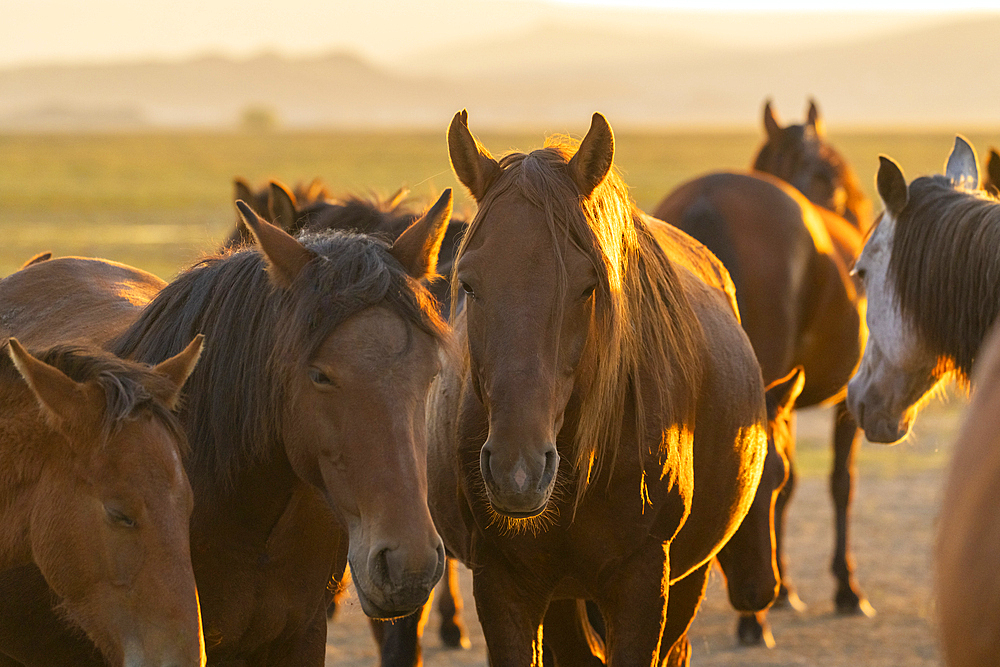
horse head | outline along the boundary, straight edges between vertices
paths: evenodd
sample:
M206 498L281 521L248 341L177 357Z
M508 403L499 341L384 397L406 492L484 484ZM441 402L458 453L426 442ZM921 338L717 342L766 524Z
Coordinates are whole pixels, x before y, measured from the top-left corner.
M12 337L8 351L53 433L34 443L43 447L24 454L44 460L29 513L30 554L50 586L62 598L61 607L70 621L84 630L112 665L204 665L205 655L198 601L189 548L189 522L194 499L182 462L188 442L173 414L182 387L201 353L202 339L199 335L185 350L151 369L109 356L85 356L72 349L56 348L45 356L54 363L32 356Z

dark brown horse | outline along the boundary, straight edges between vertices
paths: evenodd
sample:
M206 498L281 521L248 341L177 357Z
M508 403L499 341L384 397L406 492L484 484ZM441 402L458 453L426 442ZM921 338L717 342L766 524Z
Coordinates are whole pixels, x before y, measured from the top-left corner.
M391 245L369 236L341 233L316 234L297 240L242 209L261 246L203 260L164 289L112 346L117 353L145 361L169 356L189 330L205 331L207 351L189 383L187 401L181 417L192 445L187 467L196 502L191 522L191 553L201 601L208 657L213 664L270 665L322 665L325 653L327 584L344 566L337 554L347 553L361 606L371 616L392 617L407 614L422 605L442 572L445 557L426 504L424 405L427 387L437 371L444 325L419 280L431 272L450 212L450 191Z
M872 220L871 205L860 186L857 176L843 157L826 139L825 125L814 100L810 100L806 123L782 127L768 100L762 116L767 138L754 160L752 168L775 176L789 183L816 205L845 219L862 232L867 230Z
M1000 326L996 326L980 349L972 381L976 388L956 441L939 516L935 568L936 601L945 663L949 667L986 667L995 664L1000 653L1000 585L996 565L1000 556L1000 516L1000 376Z
M986 176L982 185L983 189L995 196L1000 195L1000 153L995 149L990 149L990 151L987 163Z
M464 358L446 364L431 396L428 500L449 550L473 568L475 600L493 666L540 664L543 627L557 629L577 607L572 598L593 599L606 622L609 664L684 664L689 651L684 635L701 598L710 561L736 529L752 502L766 452L763 389L753 352L739 325L726 271L699 244L665 224L639 214L613 167L613 134L599 113L578 149L557 141L529 154L510 153L497 162L473 139L463 110L448 129L452 167L480 205L459 252L452 287L466 292L465 308L454 319ZM559 645L552 645L559 663L575 662Z
M200 336L181 353L151 369L93 349L59 346L33 356L14 337L0 345L0 532L0 570L34 563L55 594L63 617L86 634L110 665L204 665L204 643L188 540L188 522L194 498L181 462L188 443L172 410L201 350ZM0 635L24 632L24 626L19 621L0 630Z
M908 185L898 164L883 155L876 183L885 208L854 268L867 289L869 335L861 365L849 385L848 404L871 441L892 443L905 437L922 402L949 377L965 383L984 339L1000 310L1000 201L979 189L980 179L975 151L966 140L958 136L943 175L918 178Z
M840 613L869 613L871 609L854 579L849 548L848 521L854 454L857 444L857 428L847 414L842 401L846 385L859 360L862 343L861 299L847 272L862 243L860 233L845 220L810 203L790 185L767 175L723 172L697 178L677 188L657 207L655 216L672 223L707 245L727 266L734 281L744 327L754 347L766 383L774 382L799 364L805 369L806 383L796 405L802 407L838 401L834 427L834 469L830 478L836 513L836 543L832 570L838 582L834 600ZM778 498L775 514L775 546L782 583L781 598L800 605L787 576L783 553L784 515L795 484L794 430L787 440L778 444L790 462L789 479ZM741 620L741 635L751 636L753 621L745 615Z
M300 219L296 213L298 209L324 202L329 198L329 193L318 178L307 184L298 183L293 190L278 181L271 181L264 187L252 189L244 179L236 177L234 181L234 202L243 201L260 217L294 235L302 229L307 219ZM235 226L222 248L232 248L254 243L254 237L238 211Z

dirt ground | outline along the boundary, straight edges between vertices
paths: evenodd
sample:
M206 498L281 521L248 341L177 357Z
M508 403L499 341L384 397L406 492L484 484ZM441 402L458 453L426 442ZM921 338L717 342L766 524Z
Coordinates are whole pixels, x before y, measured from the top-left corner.
M833 540L833 516L828 490L830 413L826 410L802 411L798 419L800 482L789 511L788 548L791 576L808 608L803 613L780 609L769 614L776 643L775 648L738 648L735 638L736 615L729 606L721 574L715 569L710 579L707 595L691 630L692 666L714 667L723 665L841 667L922 667L941 664L935 634L931 571L931 549L945 466L965 401L955 398L946 404L932 403L919 417L916 430L908 441L891 448L863 442L859 459L860 474L853 503L853 547L859 580L877 613L873 618L836 616L832 599L834 588L829 569ZM378 661L365 617L355 599L349 597L329 629L326 665L344 667L374 667ZM466 601L464 617L470 629L472 647L467 650L444 649L437 635L437 619L432 615L425 633L424 656L427 667L486 667L485 647L471 596L471 574L463 568L462 583Z

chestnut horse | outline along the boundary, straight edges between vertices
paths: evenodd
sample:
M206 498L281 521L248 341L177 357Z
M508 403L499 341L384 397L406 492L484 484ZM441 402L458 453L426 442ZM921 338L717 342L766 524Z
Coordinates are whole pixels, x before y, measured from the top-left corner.
M1000 379L1000 326L994 326L993 332L981 346L972 381L976 388L958 436L947 479L938 525L935 570L935 587L944 661L948 667L985 667L996 664L1000 648L1000 579L995 566L1000 556L1000 535L998 515L1000 504Z
M151 368L92 349L58 346L33 356L14 337L0 345L0 478L0 570L34 563L58 597L62 614L73 625L83 630L110 665L203 665L205 657L197 594L188 541L188 522L194 498L181 462L188 443L172 410L201 350L200 335L182 353ZM0 630L0 636L25 631L21 622Z
M446 363L433 391L429 413L429 498L435 521L451 553L473 568L475 601L493 667L541 663L542 626L559 627L574 598L595 600L607 626L607 655L609 664L684 664L690 651L684 636L701 598L711 559L736 529L752 502L766 452L763 386L752 350L740 326L726 271L701 246L669 226L639 214L613 167L613 134L599 113L578 149L557 140L529 154L513 153L496 162L470 133L464 110L454 117L448 132L452 168L480 205L460 248L452 284L466 293L465 308L453 319L464 358ZM557 662L574 662L555 645Z
M981 344L1000 311L1000 201L979 189L979 172L975 151L965 139L959 136L945 166L945 175L918 177L908 186L900 166L883 155L876 181L885 208L854 268L868 295L868 339L860 367L849 383L848 405L871 441L891 443L906 437L921 402L949 377L966 383Z
M151 361L172 354L188 331L205 331L207 351L190 379L181 419L192 446L186 467L196 499L191 522L191 556L201 602L208 658L212 664L271 665L323 665L325 655L327 584L344 566L337 555L346 551L362 609L371 616L390 617L408 614L423 604L443 571L444 551L427 509L424 410L427 389L438 368L444 326L420 280L432 270L451 207L450 191L391 245L368 236L335 232L294 238L241 208L261 246L205 259L167 286L112 345L116 354Z

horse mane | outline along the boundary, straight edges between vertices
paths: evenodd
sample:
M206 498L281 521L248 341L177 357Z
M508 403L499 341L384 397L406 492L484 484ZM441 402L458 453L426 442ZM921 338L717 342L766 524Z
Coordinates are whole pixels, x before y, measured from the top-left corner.
M187 440L176 416L163 402L154 397L160 395L171 395L177 391L171 380L142 364L126 360L98 349L66 345L58 345L32 355L41 361L56 368L78 383L96 382L105 394L105 409L99 426L100 442L105 442L127 421L144 412L159 420L177 442L186 449ZM0 385L18 384L27 386L7 352L8 340L0 343Z
M328 229L351 230L371 234L377 233L386 234L388 238L396 239L418 216L397 200L386 201L374 196L364 197L352 195L336 201L317 200L309 203L299 211L299 220L304 221L300 228L308 232L314 232Z
M855 172L841 154L828 142L820 136L806 137L806 125L791 125L782 129L782 139L779 145L769 139L761 146L753 163L753 169L771 174L790 183L794 181L794 176L811 153L830 172L830 176L843 187L846 197L842 211L833 210L863 232L871 226L871 206Z
M243 471L282 447L283 409L290 395L291 375L296 365L308 363L331 332L348 317L370 306L383 305L440 342L447 331L428 292L390 255L388 243L373 236L330 231L298 237L301 243L318 255L304 267L287 290L273 285L265 269L265 259L255 246L204 258L162 290L131 327L112 345L117 354L150 362L160 361L178 352L197 333L205 333L206 347L186 386L185 422L192 449L191 481L199 476L221 491L231 490Z
M700 384L699 345L701 330L675 269L643 221L615 167L588 198L581 197L566 168L579 143L560 135L547 139L543 148L527 153L510 153L500 158L501 173L487 191L459 249L455 266L497 199L506 192L515 191L541 210L556 249L565 238L591 258L599 279L595 302L598 340L589 343L593 377L580 408L572 458L577 472L576 503L605 466L610 477L621 443L625 416L630 406L635 412L637 444L640 454L658 452L662 467L655 476L673 483L686 455L680 434L693 422L695 389ZM557 258L563 268L558 289L566 290L567 274L562 256ZM452 279L452 303L457 303L457 280Z
M961 381L966 382L979 348L1000 308L1000 202L982 191L956 190L944 175L916 178L909 186L909 199L896 221L888 270L894 285L900 309L916 327L921 337L939 357L939 375L954 370ZM961 295L960 308L956 309L956 295Z

